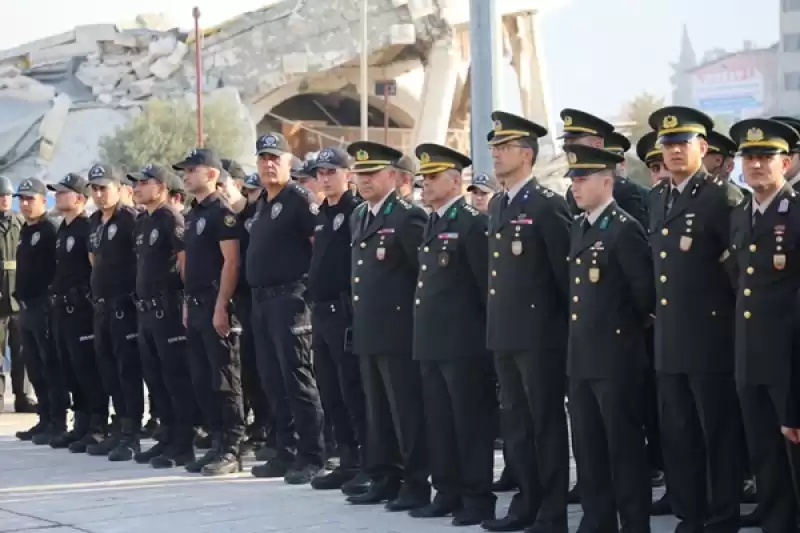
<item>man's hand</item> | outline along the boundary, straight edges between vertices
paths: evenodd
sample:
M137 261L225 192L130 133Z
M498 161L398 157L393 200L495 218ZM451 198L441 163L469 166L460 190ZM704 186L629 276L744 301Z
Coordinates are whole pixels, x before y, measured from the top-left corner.
M182 322L184 326L184 328L188 329L188 306L186 302L184 302L182 308Z
M228 313L226 305L218 303L215 307L212 323L215 329L220 336L224 338L228 336L230 332L230 325Z
M800 444L800 428L789 428L785 426L781 427L781 431L786 438L791 442L795 444Z

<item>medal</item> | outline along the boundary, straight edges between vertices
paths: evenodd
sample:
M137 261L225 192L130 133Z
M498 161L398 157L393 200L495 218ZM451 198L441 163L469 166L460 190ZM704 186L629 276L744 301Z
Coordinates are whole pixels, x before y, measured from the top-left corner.
M786 254L775 254L773 257L773 264L776 270L783 270L786 265Z
M446 267L449 263L449 256L447 252L441 252L438 256L438 264L443 267Z
M689 251L691 247L692 243L692 237L688 236L681 236L679 243L679 246L682 251Z
M520 240L514 240L516 241L512 241L511 246L512 253L517 256L521 255L523 250L522 243Z
M599 268L595 267L593 267L589 269L589 278L592 283L598 283L600 278L600 272Z
M376 258L381 261L384 260L386 253L386 249L383 247L378 247L376 250Z

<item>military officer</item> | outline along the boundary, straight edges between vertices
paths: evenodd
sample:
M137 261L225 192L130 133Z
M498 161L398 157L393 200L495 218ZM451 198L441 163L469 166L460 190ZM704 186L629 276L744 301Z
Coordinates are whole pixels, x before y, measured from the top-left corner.
M437 494L429 506L411 511L411 516L425 518L453 515L453 525L475 525L494 518L495 497L492 491L494 433L496 428L495 389L491 355L485 347L485 316L488 273L487 216L467 204L462 196L462 171L472 164L469 158L447 147L435 144L421 144L415 150L420 163L418 174L423 177L423 202L432 209L425 230L419 254L420 267L414 311L414 359L420 362L432 481Z
M730 214L743 197L736 185L712 177L703 170L702 160L708 149L707 133L713 129L713 121L700 111L680 106L668 106L655 111L649 118L651 128L656 130L670 178L657 185L650 197L650 241L654 260L657 301L655 320L655 362L660 402L660 419L667 486L673 511L681 522L680 529L700 530L709 520L721 531L737 531L742 473L740 442L741 428L733 372L732 350L735 292L723 261L729 237Z
M709 174L721 180L726 181L730 179L730 175L734 168L734 159L736 155L737 148L735 143L723 133L712 130L708 134L708 151L703 160L703 165Z
M613 198L614 173L623 156L602 149L579 145L565 146L576 204L584 211L572 228L570 255L571 301L568 364L570 410L583 516L579 529L590 531L617 531L617 512L627 531L648 532L651 495L645 446L643 393L645 371L650 366L645 349L645 324L654 308L655 292L652 275L652 260L645 232L639 223L617 205Z
M789 168L787 170L785 174L785 178L795 190L800 192L800 145L791 147ZM771 119L782 122L800 132L800 119L793 117L777 116Z
M469 193L472 206L481 213L488 213L489 203L493 196L502 189L496 179L485 173L477 173L472 176L471 182L467 188L467 192Z
M670 177L669 172L664 164L662 147L658 143L658 132L652 131L647 133L637 142L636 149L637 156L647 167L650 174L652 185L657 185L663 180L668 180ZM648 198L653 191L652 188L648 193Z
M561 117L564 123L564 146L578 144L603 148L608 144L612 150L626 152L630 147L630 142L622 135L614 132L611 124L597 117L585 112L573 109L564 109L561 113ZM614 197L621 208L630 214L646 228L647 222L647 207L645 199L645 193L640 186L627 178L619 175L615 175ZM573 214L579 214L580 211L575 204L572 192L568 190L566 196L567 201Z
M354 211L351 221L352 236L353 352L359 357L367 409L367 471L373 481L367 493L348 497L348 501L355 504L376 504L387 500L386 509L393 511L403 511L426 506L430 501L429 476L419 364L412 357L414 295L419 267L418 253L426 218L424 210L399 197L396 187L402 153L388 146L360 140L348 146L348 152L355 160L351 172L356 173L359 190L366 201Z
M495 196L490 206L489 237L489 293L487 307L487 347L494 352L496 370L503 400L509 416L508 430L504 436L512 469L521 491L513 498L507 517L483 522L483 528L494 531L512 531L531 526L539 533L563 533L567 532L566 501L569 479L568 437L564 407L568 318L567 309L569 286L567 257L569 253L569 234L572 216L564 199L538 183L532 171L538 151L538 138L547 134L546 128L520 117L499 111L493 113L494 131L490 142L496 175L506 188L506 194Z
M734 124L729 132L742 153L744 178L753 191L752 197L735 209L732 216L730 254L739 274L736 301L735 369L751 462L757 480L761 526L764 531L788 533L796 531L797 522L797 495L791 471L799 466L790 462L784 440L776 429L796 414L791 403L791 390L798 385L791 382L797 354L796 338L797 294L800 287L800 255L797 246L800 241L800 197L783 176L790 164L791 152L800 139L798 132L784 123L766 119L747 119Z

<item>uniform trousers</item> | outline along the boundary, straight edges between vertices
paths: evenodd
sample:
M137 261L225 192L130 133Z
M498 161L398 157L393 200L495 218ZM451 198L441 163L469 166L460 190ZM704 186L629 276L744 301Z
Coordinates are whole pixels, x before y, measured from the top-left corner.
M242 385L245 409L249 408L253 413L255 427L265 429L271 426L271 415L269 402L263 389L258 370L255 345L255 335L252 322L252 301L249 289L241 291L234 296L234 308L236 317L242 328L242 332L239 341L242 369Z
M20 398L31 395L32 390L32 383L27 374L26 369L24 355L22 354L19 327L18 315L13 315L0 320L0 346L2 346L4 352L7 343L10 354L10 377L13 396ZM6 387L5 383L6 377L2 369L4 357L0 359L0 392L4 392Z
M45 297L27 302L20 302L19 327L22 351L29 376L38 400L38 413L41 419L66 428L66 413L70 403L63 372L51 336L49 303Z
M253 326L259 375L273 411L275 425L277 450L279 459L290 465L296 461L298 467L310 464L322 467L323 441L322 435L323 413L312 362L310 312L303 296L305 288L301 282L278 287L253 289Z
M664 470L664 464L658 415L658 392L656 376L654 368L654 330L651 326L645 332L645 343L649 364L645 371L643 392L644 404L644 426L647 445L648 464L651 471Z
M65 299L56 297L52 310L52 326L53 338L67 387L72 395L72 405L75 412L85 413L91 416L96 425L107 423L109 410L109 395L104 389L101 381L94 350L93 317L94 311L86 296L74 295Z
M738 530L743 472L741 457L741 421L734 379L731 374L672 374L658 373L659 409L665 467L665 479L673 512L680 522L676 531L680 533L711 531L730 533Z
M494 362L508 419L507 431L505 440L514 478L520 490L513 498L507 515L526 520L533 520L566 528L567 498L569 483L569 442L564 402L566 383L564 376L564 366L555 362L565 360L563 355L515 351L511 352L496 352Z
M192 427L197 417L197 408L194 400L188 360L186 334L182 321L182 301L179 293L167 293L155 298L138 300L138 345L142 360L142 370L150 395L159 407L158 415L167 432L168 442L175 444L189 444L193 436Z
M497 424L496 391L491 358L479 356L457 360L420 362L425 416L432 483L437 492L437 496L458 499L463 508L473 508L477 510L494 509L496 498L492 491L494 459L494 429Z
M130 420L136 429L140 426L144 410L144 394L141 357L137 341L137 331L136 308L131 296L126 294L115 298L95 298L94 331L94 345L97 362L104 388L111 396L116 416L120 419Z
M570 412L574 450L580 486L581 505L584 513L580 529L600 533L617 533L617 512L621 519L622 531L626 533L648 533L650 529L651 486L645 446L643 391L643 380L640 376L631 378L603 379L589 379L571 378L569 384Z
M751 466L756 478L759 511L761 516L761 526L763 531L771 533L795 533L797 527L798 509L797 476L800 471L800 454L797 450L799 446L789 444L779 430L790 395L789 386L769 385L746 385L739 388L739 395L746 433Z
M366 471L374 479L403 479L403 492L410 494L430 493L428 460L420 367L418 362L412 360L411 355L391 354L376 355L359 355L360 368L366 401L367 436Z
M244 421L241 376L241 364L238 346L238 336L232 332L227 338L221 337L213 326L213 318L217 295L214 289L202 293L187 295L188 321L186 332L189 368L195 395L208 427L211 431L219 434L226 452L237 453L239 444L244 434Z
M350 321L341 302L330 302L313 305L312 320L313 335L312 340L314 367L324 409L325 418L332 423L335 440L343 449L342 461L346 467L360 466L359 448L367 439L365 400L358 359L346 345L346 332L350 326Z

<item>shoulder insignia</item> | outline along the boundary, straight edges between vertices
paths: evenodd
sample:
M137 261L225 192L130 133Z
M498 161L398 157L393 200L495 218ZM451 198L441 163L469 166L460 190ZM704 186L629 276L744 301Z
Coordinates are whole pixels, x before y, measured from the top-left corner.
M535 188L535 190L539 192L543 197L548 198L552 198L554 197L556 193L550 189L546 187L537 184Z
M309 204L309 210L312 214L317 215L319 214L319 205L316 203L313 203L313 202Z
M359 217L363 217L367 209L367 202L362 202L357 208Z
M236 220L234 216L229 214L224 217L223 221L226 227L234 227L236 223Z
M411 209L412 205L407 201L405 199L397 197L397 204L404 208L405 210Z
M473 206L467 203L463 204L463 209L467 212L471 214L473 216L477 216L481 213Z

